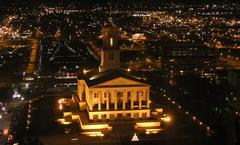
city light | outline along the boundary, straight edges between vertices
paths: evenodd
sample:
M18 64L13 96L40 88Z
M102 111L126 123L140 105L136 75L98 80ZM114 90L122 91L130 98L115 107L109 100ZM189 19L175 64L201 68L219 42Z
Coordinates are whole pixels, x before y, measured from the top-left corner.
M203 3L199 1L193 2L145 0L136 0L124 2L119 0L97 1L87 1L83 3L78 1L58 1L30 3L26 0L5 1L0 7L1 16L0 23L0 135L0 141L5 141L9 144L19 144L19 134L23 139L22 144L105 144L124 144L127 138L133 144L166 144L177 143L181 145L185 143L203 144L209 141L213 144L233 142L232 138L238 135L236 121L240 116L240 87L240 19L236 15L239 9L239 2L207 1ZM222 128L227 122L223 119L231 116L226 127L233 130L232 134L226 134ZM179 138L185 140L179 142Z
M139 139L136 133L135 132L131 140L133 142L138 142L139 140Z
M105 135L101 132L95 131L97 132L82 132L83 135L86 135L92 137L103 137Z
M63 105L61 103L59 106L59 110L62 110L63 109Z
M62 98L58 100L58 104L66 104L66 99L64 98Z
M160 132L162 130L160 129L146 129L146 132L144 133L149 134L156 134Z
M29 84L27 82L25 85L26 88L29 88Z
M168 116L161 118L161 120L165 122L170 122L171 120L172 119Z
M12 97L15 98L20 98L22 96L16 92L15 92Z
M84 69L83 72L85 74L88 72L86 71L88 70Z
M6 136L8 135L9 131L8 129L4 129L3 131L3 135Z

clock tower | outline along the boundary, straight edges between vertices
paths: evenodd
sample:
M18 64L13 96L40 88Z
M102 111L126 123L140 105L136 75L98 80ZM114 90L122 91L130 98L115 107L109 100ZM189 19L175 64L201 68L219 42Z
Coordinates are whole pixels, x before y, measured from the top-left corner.
M120 68L120 50L118 44L119 35L117 27L115 26L111 20L102 28L103 40L103 44L101 52L101 63L99 69L100 72L107 71L107 70L116 69Z

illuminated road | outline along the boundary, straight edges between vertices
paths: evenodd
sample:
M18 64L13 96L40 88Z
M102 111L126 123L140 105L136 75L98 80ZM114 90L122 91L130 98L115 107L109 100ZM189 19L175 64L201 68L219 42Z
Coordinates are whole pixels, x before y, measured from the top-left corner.
M19 40L15 39L17 40L7 39L0 39L0 49L7 48L19 48L26 47L30 47L29 40Z
M25 47L31 47L31 51L29 57L29 61L25 69L26 74L27 73L31 73L30 74L34 73L36 67L37 57L38 50L39 46L39 43L37 39L30 39L20 40L16 39L16 40L5 39L1 39L0 42L0 49L8 48L19 49Z
M236 68L240 69L240 59L238 57L230 56L230 55L227 57L220 57L219 59L221 63L222 61L225 66L226 64L226 67L232 68Z
M29 57L29 61L26 68L25 72L30 74L34 73L36 66L37 57L38 47L39 49L39 44L37 39L33 39L32 41L31 39L31 45L32 43L31 50Z
M0 113L2 116L2 118L0 120L0 130L9 130L11 121L11 114L2 114L0 111ZM1 136L0 134L0 145L1 145L5 144L6 138L5 136Z

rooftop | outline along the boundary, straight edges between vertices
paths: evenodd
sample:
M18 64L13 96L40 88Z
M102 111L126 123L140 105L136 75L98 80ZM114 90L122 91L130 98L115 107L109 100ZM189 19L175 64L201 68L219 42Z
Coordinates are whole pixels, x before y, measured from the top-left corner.
M115 78L121 77L133 80L138 82L145 83L147 83L142 79L132 75L127 71L123 69L115 69L102 72L99 72L98 69L92 69L92 70L81 72L79 72L78 79L81 80L81 79L85 80L89 87L100 83L105 82L109 80L111 80Z

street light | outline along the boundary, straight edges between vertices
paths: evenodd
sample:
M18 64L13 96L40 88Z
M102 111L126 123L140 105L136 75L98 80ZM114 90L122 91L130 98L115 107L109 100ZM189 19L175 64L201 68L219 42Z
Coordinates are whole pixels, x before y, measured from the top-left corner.
M193 116L193 120L196 120L196 118L197 117Z
M29 84L27 82L25 85L26 88L29 88Z
M211 127L207 126L207 130L210 130L210 128Z
M84 69L83 72L85 74L88 72L86 71L88 70Z
M59 110L62 110L63 108L62 104L59 105Z

